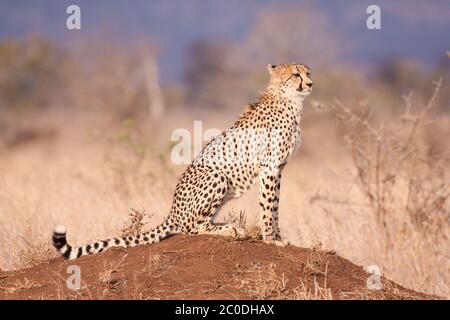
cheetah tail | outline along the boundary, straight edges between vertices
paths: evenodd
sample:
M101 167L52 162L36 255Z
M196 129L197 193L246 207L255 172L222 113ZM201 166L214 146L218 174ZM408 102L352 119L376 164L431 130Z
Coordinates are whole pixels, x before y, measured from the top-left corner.
M64 258L69 260L73 260L85 255L100 253L112 247L123 247L127 248L142 244L148 244L155 243L169 236L179 233L176 228L174 228L167 220L149 231L133 236L119 237L100 241L78 247L72 246L67 242L66 235L66 229L62 226L55 227L52 238L53 245Z

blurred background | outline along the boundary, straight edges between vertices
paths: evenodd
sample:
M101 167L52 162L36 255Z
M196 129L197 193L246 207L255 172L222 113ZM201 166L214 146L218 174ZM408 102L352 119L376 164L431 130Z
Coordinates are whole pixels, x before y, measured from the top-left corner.
M0 9L0 268L10 270L32 265L55 255L47 239L55 223L67 225L71 242L79 244L120 233L132 207L148 213L148 227L157 224L169 211L173 189L185 166L173 164L169 155L176 141L170 140L173 129L184 128L193 132L193 120L202 120L204 130L211 128L226 129L236 120L246 104L255 100L268 81L266 64L297 62L310 66L315 84L313 94L305 100L302 148L287 168L281 198L281 230L293 244L332 250L363 266L374 264L380 265L387 276L411 288L450 297L449 260L449 138L450 4L447 0L413 1L364 1L358 0L318 1L234 1L130 1L1 0ZM248 224L257 224L256 190L222 209L223 219L245 210ZM381 7L381 30L368 30L366 7L375 3ZM71 3L81 7L81 30L68 30L66 9Z

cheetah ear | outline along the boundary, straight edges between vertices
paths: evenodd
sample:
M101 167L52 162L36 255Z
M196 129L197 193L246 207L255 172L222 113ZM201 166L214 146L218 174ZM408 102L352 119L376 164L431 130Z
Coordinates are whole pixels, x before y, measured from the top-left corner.
M269 72L269 74L272 74L272 72L277 66L272 64L268 64L266 67Z

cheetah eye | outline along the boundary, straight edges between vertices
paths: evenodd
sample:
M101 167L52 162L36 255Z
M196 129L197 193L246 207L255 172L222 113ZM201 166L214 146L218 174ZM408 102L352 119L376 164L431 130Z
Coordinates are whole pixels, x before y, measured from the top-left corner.
M297 77L300 77L300 75L301 74L297 73L292 74Z

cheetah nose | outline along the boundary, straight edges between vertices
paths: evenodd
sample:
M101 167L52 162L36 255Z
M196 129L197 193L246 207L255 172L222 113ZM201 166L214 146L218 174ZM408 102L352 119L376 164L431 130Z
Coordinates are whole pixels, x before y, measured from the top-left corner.
M306 84L310 89L313 85L313 84L311 81L310 83L306 83Z

